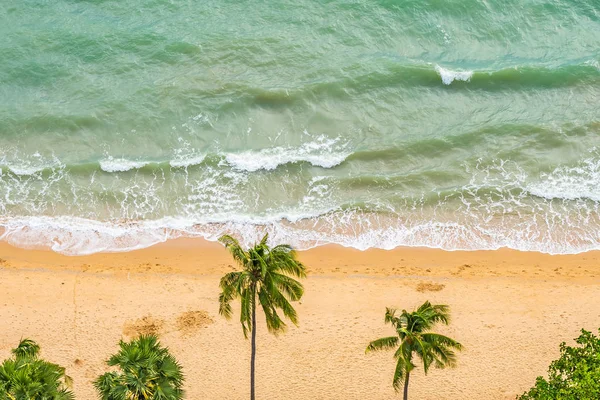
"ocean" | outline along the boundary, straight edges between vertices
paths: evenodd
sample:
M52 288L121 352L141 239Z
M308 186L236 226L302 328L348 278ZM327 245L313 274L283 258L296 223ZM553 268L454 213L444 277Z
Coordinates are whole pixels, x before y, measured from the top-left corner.
M21 247L44 247L70 255L133 250L182 236L215 239L228 232L250 245L267 231L273 243L288 243L301 249L332 243L359 249L413 246L469 250L506 248L562 254L600 249L600 2L587 0L358 0L344 1L40 0L0 1L0 179L0 239Z

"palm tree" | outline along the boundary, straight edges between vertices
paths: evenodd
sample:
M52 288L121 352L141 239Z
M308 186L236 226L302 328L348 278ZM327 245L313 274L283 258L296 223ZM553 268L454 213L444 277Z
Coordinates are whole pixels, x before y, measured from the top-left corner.
M428 300L415 311L409 313L405 310L398 316L396 316L397 309L386 308L385 323L390 323L395 329L397 336L385 337L371 342L366 348L366 352L391 349L398 346L394 355L397 362L393 378L393 387L397 392L404 386L404 400L408 400L408 389L410 373L416 367L412 361L414 353L422 361L425 375L432 364L437 368L454 367L456 363L456 356L454 350L462 350L462 345L449 337L430 332L438 322L449 325L449 307L445 305L432 305Z
M289 301L299 301L304 291L302 284L292 277L302 278L306 276L305 266L297 260L295 251L288 245L280 245L270 248L267 244L268 234L266 234L258 244L251 248L244 250L236 239L228 235L223 236L218 240L225 245L242 270L228 273L220 279L219 313L229 319L232 315L231 301L239 297L241 303L240 320L245 338L251 329L251 400L255 400L255 368L256 346L256 309L257 299L265 315L268 330L275 335L285 330L286 325L277 312L279 308L283 313L293 324L298 325L297 313Z
M109 372L102 375L93 382L102 400L183 400L183 377L180 365L165 347L161 347L157 337L153 335L143 335L130 342L119 341L120 351L109 358L106 364L112 367L119 367L120 372Z
M22 339L17 348L12 350L13 358L5 360L0 366L0 398L12 400L22 399L33 400L74 400L74 395L68 388L72 383L72 379L65 374L65 368L38 358L40 347L34 341L27 339Z

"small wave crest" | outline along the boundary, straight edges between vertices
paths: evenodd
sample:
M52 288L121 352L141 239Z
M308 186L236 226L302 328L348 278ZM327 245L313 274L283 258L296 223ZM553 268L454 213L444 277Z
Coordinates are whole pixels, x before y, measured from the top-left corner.
M172 167L179 168L188 167L201 164L205 160L206 156L204 155L191 155L186 157L178 157L170 161L169 163Z
M468 70L464 71L455 71L448 69L446 69L436 64L435 69L440 76L442 81L445 85L450 85L454 80L468 82L473 75L473 71Z
M103 171L111 173L114 172L125 172L130 170L137 169L141 168L149 164L149 162L143 161L138 161L125 159L123 158L117 159L111 157L99 161L100 167Z

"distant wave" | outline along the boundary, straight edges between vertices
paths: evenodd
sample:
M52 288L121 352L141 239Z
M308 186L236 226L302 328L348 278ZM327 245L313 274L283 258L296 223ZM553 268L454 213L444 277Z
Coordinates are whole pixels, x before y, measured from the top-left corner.
M314 140L303 144L297 147L288 146L282 147L275 147L259 150L253 150L236 153L229 153L224 156L227 163L237 169L252 172L260 170L273 170L281 165L300 162L307 162L315 166L326 168L331 168L340 164L352 153L346 149L346 144L340 142L339 138L330 139L324 136L319 136Z
M600 84L600 71L598 61L592 60L575 64L567 64L560 66L551 66L528 64L508 66L500 68L487 68L483 66L476 68L462 68L457 65L421 64L407 62L389 63L376 72L368 72L361 75L348 77L341 77L337 80L312 84L303 89L292 92L286 93L285 99L286 103L304 98L304 94L311 95L316 93L339 97L347 96L347 90L352 89L362 91L368 91L386 87L400 85L404 87L433 87L443 85L466 85L470 88L490 90L569 87L580 84ZM249 92L252 88L246 88Z

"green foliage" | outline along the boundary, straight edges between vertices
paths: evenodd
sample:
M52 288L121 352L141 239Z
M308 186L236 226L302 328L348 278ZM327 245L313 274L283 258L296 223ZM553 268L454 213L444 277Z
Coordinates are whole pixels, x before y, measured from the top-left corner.
M179 400L183 398L182 384L184 379L180 366L176 360L169 352L167 348L161 347L156 335L141 336L130 342L119 341L120 351L108 360L107 364L112 367L118 367L119 372L109 372L102 375L93 383L96 388L102 400Z
M396 335L379 339L371 342L366 348L366 352L397 348L395 352L394 357L397 361L392 383L395 390L399 391L405 384L410 373L416 366L412 361L415 354L423 363L424 372L427 373L431 365L438 368L452 367L456 365L456 355L454 350L462 350L462 345L449 337L431 332L437 323L442 323L448 326L450 318L448 305L432 305L428 300L415 311L409 313L405 310L397 317L397 309L386 308L385 323L389 323L394 327Z
M225 235L219 239L228 249L237 263L242 267L242 271L231 272L222 277L220 283L221 293L219 297L219 313L227 318L232 316L231 300L240 299L241 305L241 311L240 320L245 338L252 327L252 312L256 302L256 297L266 317L267 327L270 332L276 334L285 330L286 326L277 311L282 310L284 316L297 325L298 321L297 314L290 302L299 300L303 294L303 285L291 277L306 277L306 271L305 266L297 260L295 251L288 245L280 245L270 248L266 243L269 235L264 236L260 243L247 250L242 249L238 241L231 236Z
M575 341L579 346L574 347L568 346L563 342L560 346L560 358L552 362L549 367L547 380L542 377L537 378L535 386L530 390L517 398L521 400L570 400L574 399L583 400L600 399L600 338L587 331L582 329L581 334Z
M12 350L13 358L5 360L0 366L0 398L12 400L74 400L74 395L67 389L71 384L71 380L65 373L65 369L58 365L39 359L40 347L34 341L27 339L22 339L17 348Z

